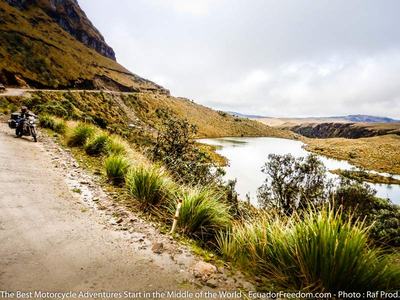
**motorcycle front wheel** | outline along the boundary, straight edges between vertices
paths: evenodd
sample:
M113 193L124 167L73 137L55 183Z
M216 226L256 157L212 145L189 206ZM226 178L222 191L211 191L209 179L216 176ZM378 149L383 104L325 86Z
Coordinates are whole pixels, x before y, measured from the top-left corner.
M16 136L20 138L21 136L22 138L22 130L19 128L17 128L16 131Z
M31 129L31 132L34 142L37 142L37 135L36 130L33 126Z

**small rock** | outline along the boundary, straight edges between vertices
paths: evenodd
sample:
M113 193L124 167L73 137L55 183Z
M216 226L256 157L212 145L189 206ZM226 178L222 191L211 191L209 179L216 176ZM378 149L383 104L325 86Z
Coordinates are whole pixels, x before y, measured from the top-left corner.
M91 201L98 202L99 200L99 198L93 198L93 200Z
M152 251L157 254L161 254L164 250L164 246L163 243L159 242L154 242L156 243L153 243L152 247Z
M123 222L123 219L122 218L118 218L120 219L116 220L116 223L119 224Z
M196 278L201 278L202 280L206 280L213 274L217 272L217 268L213 265L212 264L201 261L197 263L196 263L193 268L193 273Z

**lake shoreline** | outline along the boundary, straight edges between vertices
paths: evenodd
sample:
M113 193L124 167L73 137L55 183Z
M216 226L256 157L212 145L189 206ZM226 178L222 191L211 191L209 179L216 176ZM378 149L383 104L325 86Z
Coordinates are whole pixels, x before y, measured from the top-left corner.
M400 147L400 136L394 135L386 135L382 136L379 136L367 138L353 139L338 138L320 139L305 138L301 139L305 144L305 149L310 152L339 160L345 160L357 167L372 171L394 175L400 175Z
M335 157L329 156L324 154L308 151L307 146L307 139L300 139L296 140L271 137L242 137L236 138L231 137L227 138L205 139L196 140L198 143L211 145L211 149L217 154L226 158L229 163L224 168L226 172L226 179L233 179L237 178L237 189L240 198L245 199L249 198L254 205L257 201L256 196L257 192L257 188L261 186L266 176L261 172L261 168L268 159L268 154L291 154L297 157L305 157L311 153L315 153L328 169L328 171L340 169L345 170L353 170L355 167L351 161L343 159L339 160ZM378 177L390 177L390 174L377 173L371 170L370 180L363 180L376 190L378 197L391 199L393 203L400 203L400 184L390 184L386 179ZM339 175L333 174L330 171L327 175L337 180ZM400 181L396 175L395 179Z
M355 180L363 181L376 184L377 184L400 185L400 180L395 178L381 175L362 170L345 170L338 169L334 170L330 170L331 173L344 177Z

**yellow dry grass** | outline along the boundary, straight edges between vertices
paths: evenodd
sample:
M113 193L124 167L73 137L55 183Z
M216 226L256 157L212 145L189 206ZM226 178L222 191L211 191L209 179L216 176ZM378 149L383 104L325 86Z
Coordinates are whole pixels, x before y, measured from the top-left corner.
M385 135L375 137L355 139L334 138L328 139L304 139L307 144L306 149L313 152L331 157L333 158L347 160L354 165L373 170L395 174L400 174L400 136L396 135Z

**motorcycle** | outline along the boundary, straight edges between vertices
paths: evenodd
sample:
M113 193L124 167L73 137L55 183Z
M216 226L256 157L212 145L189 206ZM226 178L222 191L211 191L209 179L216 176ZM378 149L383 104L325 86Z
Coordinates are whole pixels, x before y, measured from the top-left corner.
M36 118L33 116L21 117L21 115L17 113L13 113L10 120L8 121L9 127L16 130L16 133L17 137L28 136L32 136L35 143L36 141L37 143L37 137L36 122Z

